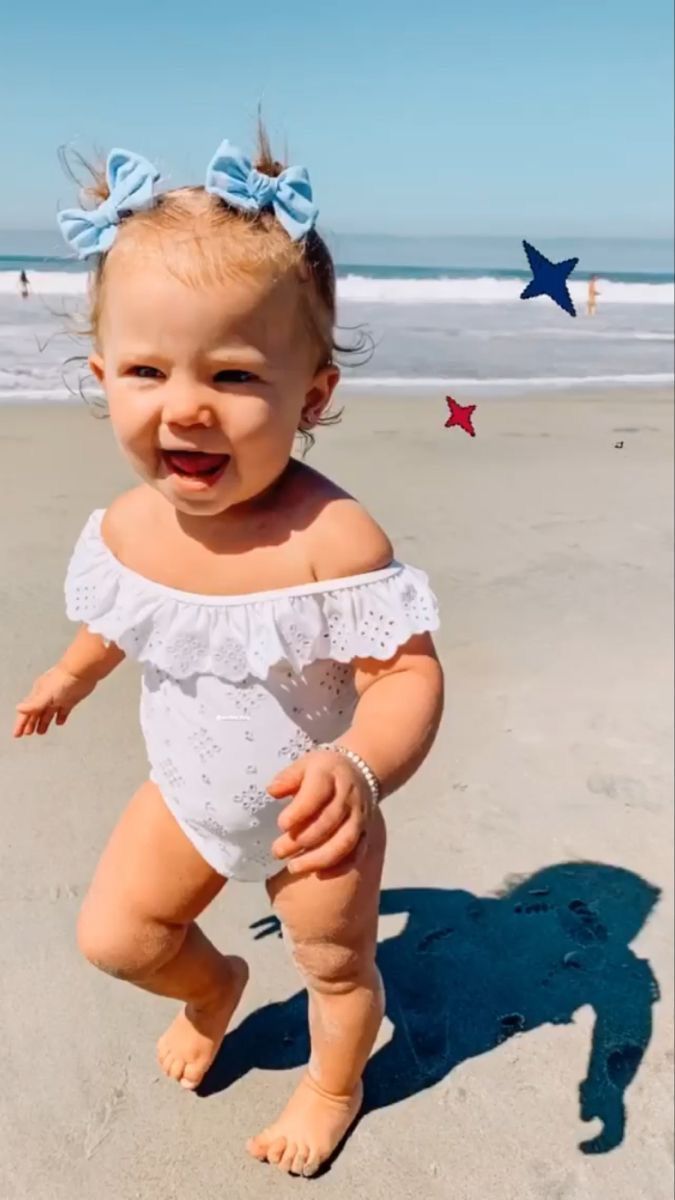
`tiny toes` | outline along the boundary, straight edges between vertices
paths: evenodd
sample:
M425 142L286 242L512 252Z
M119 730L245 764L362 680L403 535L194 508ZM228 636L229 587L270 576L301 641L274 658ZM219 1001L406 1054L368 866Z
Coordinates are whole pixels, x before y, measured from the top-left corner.
M203 1077L203 1073L201 1069L192 1064L188 1064L185 1068L183 1075L180 1081L182 1086L188 1089L193 1089L198 1087Z
M233 957L223 960L223 977L222 988L211 1002L198 1005L188 1003L176 1017L166 1032L157 1042L157 1054L160 1064L167 1075L175 1081L179 1079L185 1090L193 1090L198 1087L215 1058L221 1045L230 1020L239 1001L249 973L244 961Z
M288 1142L284 1153L281 1160L278 1164L279 1169L291 1173L296 1155L296 1147L295 1143Z
M282 1138L272 1143L267 1152L267 1157L269 1162L278 1165L283 1157L286 1145L286 1139Z
M293 1162L291 1168L291 1172L296 1175L302 1176L305 1172L305 1170L309 1153L307 1146L301 1144L298 1148Z
M308 1158L304 1166L302 1173L304 1177L311 1177L318 1171L320 1164L319 1158Z
M315 1175L336 1150L353 1124L361 1105L363 1092L360 1084L350 1096L334 1096L326 1092L307 1075L301 1082L278 1120L256 1137L249 1140L248 1147L254 1157L267 1160L289 1174L306 1177Z
M246 1148L251 1155L261 1161L265 1159L266 1155L265 1146L259 1138L250 1138L246 1144Z

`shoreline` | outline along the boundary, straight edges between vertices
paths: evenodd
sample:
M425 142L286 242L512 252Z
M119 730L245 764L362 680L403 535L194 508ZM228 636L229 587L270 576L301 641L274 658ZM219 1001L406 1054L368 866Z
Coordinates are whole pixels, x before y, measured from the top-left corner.
M653 383L645 381L645 377L626 377L624 382L614 381L609 385L606 377L600 377L596 386L592 379L557 382L553 379L533 381L529 383L519 380L492 383L488 381L440 379L427 382L413 381L371 380L366 384L359 380L342 379L336 391L332 406L337 408L344 393L348 393L352 404L362 392L363 398L385 402L406 400L430 402L435 398L442 408L446 393L461 389L470 393L468 398L484 401L543 402L566 398L573 401L587 403L625 400L628 393L644 391L648 399L657 403L674 401L675 375L665 378L659 375ZM47 411L67 407L88 409L96 406L65 391L57 396L47 397L40 393L27 390L19 396L0 391L0 411L43 408Z

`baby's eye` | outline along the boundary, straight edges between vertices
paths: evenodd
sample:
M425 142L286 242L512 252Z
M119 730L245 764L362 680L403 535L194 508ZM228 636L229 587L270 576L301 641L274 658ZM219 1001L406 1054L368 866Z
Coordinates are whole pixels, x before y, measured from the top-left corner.
M162 374L160 370L154 367L142 364L132 365L128 370L127 373L136 377L141 378L154 379L162 377Z
M214 382L219 383L248 383L256 380L257 376L244 370L229 369L218 372L214 377Z

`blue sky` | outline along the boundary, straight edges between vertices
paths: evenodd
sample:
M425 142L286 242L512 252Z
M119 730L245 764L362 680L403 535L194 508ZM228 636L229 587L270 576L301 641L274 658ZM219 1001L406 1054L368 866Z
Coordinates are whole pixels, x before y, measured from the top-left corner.
M33 0L17 3L3 16L0 61L1 162L0 228L50 228L57 208L74 200L57 159L57 146L70 141L84 151L121 144L153 158L174 183L201 182L208 159L224 135L250 150L258 101L281 148L287 139L291 160L309 166L323 226L339 232L446 234L670 236L673 222L673 0L344 0L338 5L302 0L242 4L227 0L165 0L161 3Z

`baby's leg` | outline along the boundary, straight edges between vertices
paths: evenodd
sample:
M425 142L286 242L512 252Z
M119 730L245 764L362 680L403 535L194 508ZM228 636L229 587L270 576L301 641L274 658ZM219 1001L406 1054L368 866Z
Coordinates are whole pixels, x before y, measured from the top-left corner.
M308 1071L278 1121L248 1143L249 1152L296 1174L313 1174L332 1153L355 1119L362 1101L361 1077L383 1017L383 997L381 980L375 964L379 892L386 837L382 815L377 810L364 855L353 865L345 864L330 877L278 875L270 881L269 890L278 915L292 943L294 958L308 985L311 1056Z
M163 1070L187 1088L196 1088L216 1054L249 975L244 960L221 954L193 922L226 883L202 858L174 820L154 783L145 783L135 795L114 830L99 863L78 921L78 943L84 956L103 971L160 995L183 1000L186 1006L158 1044L158 1057Z

